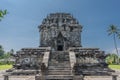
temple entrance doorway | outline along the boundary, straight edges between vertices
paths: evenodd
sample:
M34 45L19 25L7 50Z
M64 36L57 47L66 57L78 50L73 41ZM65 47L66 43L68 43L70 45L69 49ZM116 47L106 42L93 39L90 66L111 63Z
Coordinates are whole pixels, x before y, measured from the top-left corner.
M57 48L58 51L63 51L63 45L58 45Z
M65 49L64 50L65 46L65 39L62 34L61 32L60 32L57 37L56 42L56 50L59 51L64 51Z

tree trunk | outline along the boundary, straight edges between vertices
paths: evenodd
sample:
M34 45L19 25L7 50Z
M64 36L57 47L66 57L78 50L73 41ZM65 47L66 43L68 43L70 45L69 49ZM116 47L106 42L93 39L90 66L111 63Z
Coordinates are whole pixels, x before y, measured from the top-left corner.
M115 47L117 55L118 56L120 56L119 55L117 47L116 39L115 34L113 34L114 42ZM117 65L119 62L119 57L118 57L117 58Z
M117 55L119 55L118 52L116 40L115 34L113 35L114 39L114 43Z

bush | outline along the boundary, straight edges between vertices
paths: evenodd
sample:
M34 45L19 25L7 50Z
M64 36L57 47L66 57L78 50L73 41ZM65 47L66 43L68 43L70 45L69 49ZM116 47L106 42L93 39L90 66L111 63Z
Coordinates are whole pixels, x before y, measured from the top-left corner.
M114 54L108 54L110 55L106 57L106 63L109 64L119 64L120 63L120 59L118 55Z

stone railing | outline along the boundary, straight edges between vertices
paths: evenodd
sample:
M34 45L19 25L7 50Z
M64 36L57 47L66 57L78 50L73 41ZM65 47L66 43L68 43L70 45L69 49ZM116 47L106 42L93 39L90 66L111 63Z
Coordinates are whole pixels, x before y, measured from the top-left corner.
M48 63L50 52L45 52L44 55L42 63L44 63L46 67L48 67Z
M71 47L70 46L69 51L81 52L82 50L82 52L95 51L99 51L99 48L89 48L77 47Z
M71 68L73 68L73 67L76 62L76 58L75 53L70 51L69 53L70 61Z
M44 51L42 52L46 51L50 51L51 49L51 47L38 47L34 48L22 48L21 51L31 51L29 52L34 51Z

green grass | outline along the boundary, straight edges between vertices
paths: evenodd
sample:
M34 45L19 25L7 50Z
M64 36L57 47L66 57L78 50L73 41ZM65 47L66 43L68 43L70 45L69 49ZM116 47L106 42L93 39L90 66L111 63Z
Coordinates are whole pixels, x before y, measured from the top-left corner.
M0 65L0 70L4 70L12 68L12 65Z
M120 69L120 65L109 65L109 68L114 69Z

